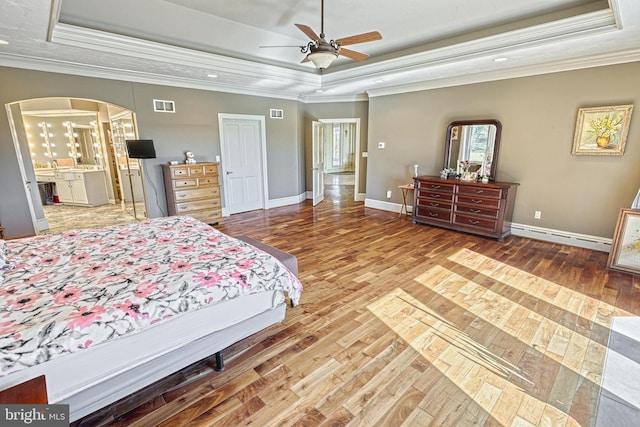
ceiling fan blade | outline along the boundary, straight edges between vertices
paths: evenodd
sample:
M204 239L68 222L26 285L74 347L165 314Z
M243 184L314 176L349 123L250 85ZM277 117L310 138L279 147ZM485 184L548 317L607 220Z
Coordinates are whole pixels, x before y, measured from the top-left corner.
M316 41L320 40L320 38L309 26L301 24L295 24L295 26L299 28L304 34L308 36L311 40Z
M339 52L340 55L343 56L359 61L361 61L368 58L369 55L351 50L345 48L341 48Z
M343 46L361 43L365 42L374 41L382 39L381 35L377 30L372 32L364 33L335 40L338 45Z

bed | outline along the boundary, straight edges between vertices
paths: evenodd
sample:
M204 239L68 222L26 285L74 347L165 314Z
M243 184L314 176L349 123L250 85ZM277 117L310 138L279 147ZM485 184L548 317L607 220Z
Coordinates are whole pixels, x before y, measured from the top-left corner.
M0 391L40 375L46 375L49 403L69 403L71 421L81 418L199 360L217 353L238 341L284 319L287 303L298 305L302 286L294 274L270 254L244 242L226 235L199 221L187 216L177 216L124 225L40 236L10 241L0 241Z

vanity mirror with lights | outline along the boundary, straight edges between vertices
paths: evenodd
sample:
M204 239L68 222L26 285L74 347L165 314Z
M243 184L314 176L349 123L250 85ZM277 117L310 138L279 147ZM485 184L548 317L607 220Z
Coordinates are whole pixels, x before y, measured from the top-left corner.
M446 130L444 169L456 169L458 177L448 179L437 176L418 176L414 178L414 197L412 217L412 223L430 225L490 237L502 241L511 234L511 223L518 183L492 181L496 175L502 126L498 120L474 120L470 121L453 121ZM474 179L459 179L470 176L475 177L488 176L491 181L479 182Z
M54 193L60 203L83 206L97 206L107 204L109 200L105 183L104 158L103 147L100 138L97 113L82 111L67 111L61 112L47 111L45 112L24 112L22 116L29 145L30 154L37 182L43 198L43 204L51 201L45 199L49 199Z

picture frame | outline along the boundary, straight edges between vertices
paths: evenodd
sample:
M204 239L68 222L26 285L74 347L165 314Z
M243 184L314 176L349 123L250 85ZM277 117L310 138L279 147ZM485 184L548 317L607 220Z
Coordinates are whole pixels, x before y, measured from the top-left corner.
M607 268L636 275L640 275L640 209L634 209L624 208L620 210L614 234L607 264Z
M458 132L459 127L457 126L455 126L451 128L451 140L454 141L458 140Z
M579 108L577 117L572 150L572 154L577 155L623 155L627 138L633 105L619 105L617 106L612 106L588 108Z

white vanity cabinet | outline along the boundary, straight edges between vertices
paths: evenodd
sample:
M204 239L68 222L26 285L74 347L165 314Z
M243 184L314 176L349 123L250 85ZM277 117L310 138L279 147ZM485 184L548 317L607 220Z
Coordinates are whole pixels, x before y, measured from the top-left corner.
M108 198L104 171L82 170L59 170L55 172L55 180L57 192L60 202L67 204L91 206L96 206L108 204Z

